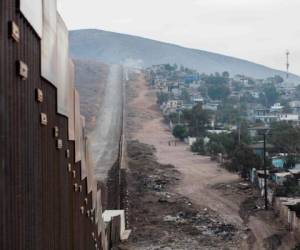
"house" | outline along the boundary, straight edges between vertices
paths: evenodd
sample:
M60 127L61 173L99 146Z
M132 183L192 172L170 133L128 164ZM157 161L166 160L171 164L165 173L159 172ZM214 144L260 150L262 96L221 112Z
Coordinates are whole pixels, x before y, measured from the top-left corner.
M265 181L264 177L265 178L264 170L258 170L254 168L251 170L250 177L251 183L253 183L253 184L261 189L265 188L264 187ZM266 172L267 176L266 176L268 180L270 174L268 170Z
M298 197L289 198L287 197L276 197L274 201L274 207L283 223L288 226L289 230L293 233L298 241L300 241L300 236L299 238L300 232L300 223L299 212L298 214L296 210L295 212L295 206L297 206L300 202L300 198Z
M223 133L228 134L232 133L231 132L230 130L223 130L219 129L216 129L212 130L207 130L206 132L210 134L225 134Z
M300 101L291 101L293 102L289 102L289 104L291 111L293 114L297 114L300 115Z
M192 146L197 140L197 138L195 137L187 137L186 139L185 137L185 142L190 146Z
M193 74L186 75L183 77L183 81L188 84L191 83L195 82L200 80L200 77L198 73Z
M263 142L259 142L261 143L257 143L249 145L249 146L254 152L256 154L259 156L263 156L264 152L264 147ZM266 154L268 155L268 151L273 148L273 145L269 144L266 144L266 152L267 150Z
M195 106L192 104L186 104L186 103L182 105L182 109L186 109L190 110Z
M275 103L272 107L271 105L270 112L270 113L274 114L278 114L282 113L282 112L284 108L280 103Z
M253 98L258 99L260 95L259 92L255 91L251 91L250 94Z
M166 103L163 103L160 107L164 115L171 114L169 113L174 113L181 109L183 105L183 101L181 100L170 100Z
M173 97L178 98L181 94L181 90L179 88L175 87L174 86L171 90L171 93L175 96Z
M202 103L204 103L204 99L203 98L198 96L199 97L194 97L192 98L192 102L195 106L196 105L200 103L204 104Z
M300 179L300 169L297 169L293 168L295 169L290 169L288 170L294 177L295 178L299 181Z
M278 185L283 185L283 184L288 178L294 176L289 172L283 172L279 173L276 173L272 174L272 180Z
M299 124L299 115L297 114L280 114L279 117L279 121L282 121L291 122L297 125Z
M285 161L281 158L279 157L272 157L272 164L275 168L282 169L284 166Z
M254 117L255 121L260 121L265 123L269 123L273 122L278 121L278 116L275 114L273 114L269 111L271 110L266 108L262 108L260 109L256 109L255 112Z
M176 109L181 107L183 102L181 101L183 100L170 100L167 102L165 107L169 109Z
M262 130L263 131L267 131L269 128L270 127L265 125L265 124L263 125L259 125L252 127L248 129L250 136L251 137L253 138L258 136L261 135Z
M204 110L215 111L217 111L220 104L220 102L218 101L211 101L209 102L204 104L203 107Z

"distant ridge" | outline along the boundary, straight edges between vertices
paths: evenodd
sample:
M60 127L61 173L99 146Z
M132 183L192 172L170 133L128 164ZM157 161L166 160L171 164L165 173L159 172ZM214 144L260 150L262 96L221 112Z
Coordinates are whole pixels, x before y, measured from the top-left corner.
M129 66L143 68L158 64L168 63L182 65L197 70L201 73L210 73L227 71L232 75L241 74L257 78L264 78L271 77L275 75L279 75L285 78L285 72L272 69L268 67L248 61L206 51L186 48L176 45L157 41L140 37L93 29L77 30L70 32L70 48L71 56L76 59L91 60L112 64L124 64ZM300 77L291 73L290 80L300 84Z

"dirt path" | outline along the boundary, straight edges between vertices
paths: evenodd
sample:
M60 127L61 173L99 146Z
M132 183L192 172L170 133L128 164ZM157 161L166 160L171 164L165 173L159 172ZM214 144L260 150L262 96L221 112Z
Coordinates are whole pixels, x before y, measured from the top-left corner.
M237 175L232 174L222 168L218 167L217 163L213 162L207 157L195 155L190 151L187 145L181 142L177 142L175 146L169 146L168 142L174 139L169 129L163 122L161 114L155 107L156 98L154 93L149 90L145 82L141 81L138 91L138 95L131 105L137 108L139 113L149 115L152 119L143 123L142 127L134 134L133 139L137 139L143 143L152 145L156 148L158 161L163 164L172 164L185 176L178 186L176 191L185 196L189 197L194 203L203 204L215 210L231 223L239 224L243 223L238 214L239 210L239 204L234 204L223 197L215 190L208 187L221 182L230 182L240 179Z
M242 243L242 249L264 249L265 239L279 233L275 225L269 224L257 217L250 217L248 225L245 225L243 220L240 216L240 206L244 199L242 196L230 197L224 195L223 191L212 187L220 183L229 183L243 181L235 174L233 174L218 166L218 164L211 161L208 157L195 155L191 152L186 144L179 142L175 145L169 146L169 141L174 139L169 129L163 122L162 116L155 103L156 101L155 92L149 89L144 79L140 74L139 78L132 82L133 86L129 87L135 89L137 94L129 104L130 109L134 110L128 115L136 121L131 124L130 137L146 144L153 145L156 149L156 156L159 163L164 164L173 164L177 170L184 175L177 186L175 191L184 196L189 198L193 203L202 207L205 206L215 211L227 222L233 224L238 228L243 229L248 226L254 233Z

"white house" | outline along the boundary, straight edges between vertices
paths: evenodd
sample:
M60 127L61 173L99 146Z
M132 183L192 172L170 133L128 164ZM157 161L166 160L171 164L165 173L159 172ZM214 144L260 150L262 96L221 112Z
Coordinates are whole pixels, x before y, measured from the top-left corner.
M271 105L270 112L273 113L281 113L283 111L284 107L280 105L282 104L279 103L275 103L272 107Z
M282 185L287 179L287 178L292 176L293 175L289 172L284 172L282 173L276 173L274 174L274 178L273 180L277 183L275 184Z
M294 122L299 122L299 115L297 114L280 114L279 116L279 120L281 121Z

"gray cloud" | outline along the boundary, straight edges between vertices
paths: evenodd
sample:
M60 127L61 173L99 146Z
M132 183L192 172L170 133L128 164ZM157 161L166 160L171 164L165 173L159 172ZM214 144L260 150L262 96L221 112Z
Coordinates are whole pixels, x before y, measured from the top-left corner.
M300 56L299 52L300 34L299 20L300 0L294 0L175 0L101 0L87 0L83 1L75 0L58 0L58 5L61 13L70 29L89 28L96 28L136 35L178 44L184 46L216 52L246 59L279 69L284 69L285 59L284 53L287 48L291 51L291 71L300 74Z

